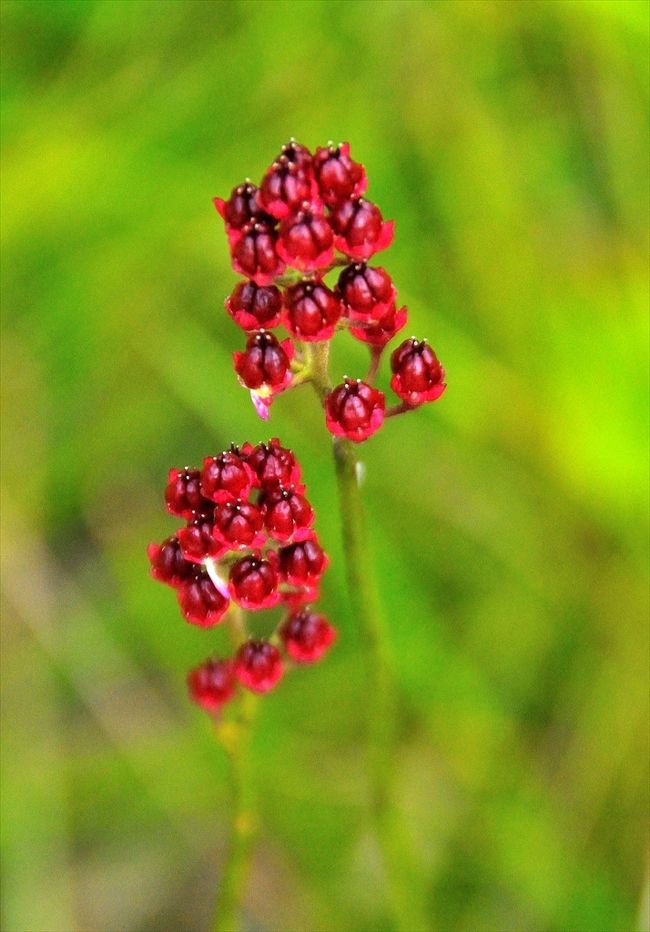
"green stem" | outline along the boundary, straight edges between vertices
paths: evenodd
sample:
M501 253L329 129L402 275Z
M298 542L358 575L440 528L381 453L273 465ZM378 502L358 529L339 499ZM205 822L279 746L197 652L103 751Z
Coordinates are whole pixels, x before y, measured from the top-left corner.
M222 874L216 902L213 926L214 932L240 932L240 909L251 864L253 844L257 828L257 808L251 756L251 744L253 724L257 713L258 697L249 692L245 691L238 701L236 717L219 723L217 727L217 737L228 755L230 764L231 806L232 820L228 851ZM234 646L238 646L247 638L247 631L243 613L237 609L232 610L227 622Z
M380 365L383 353L383 348L372 346L370 349L370 362L368 371L365 380L368 384L374 384Z
M426 922L420 914L416 877L409 848L400 819L393 805L393 776L397 754L396 689L387 649L387 639L367 543L365 516L359 482L361 466L354 443L338 436L333 442L347 583L353 614L361 635L366 663L366 676L371 810L383 863L389 927L405 932L416 932L426 928ZM328 370L328 344L314 344L312 359L313 384L322 400L331 388Z
M419 914L414 872L408 843L393 800L395 763L398 758L396 690L387 650L387 639L367 546L364 511L358 479L360 464L353 444L349 440L335 438L334 447L348 590L355 620L359 626L367 668L366 676L371 809L382 857L390 926L403 932L416 932L427 927Z

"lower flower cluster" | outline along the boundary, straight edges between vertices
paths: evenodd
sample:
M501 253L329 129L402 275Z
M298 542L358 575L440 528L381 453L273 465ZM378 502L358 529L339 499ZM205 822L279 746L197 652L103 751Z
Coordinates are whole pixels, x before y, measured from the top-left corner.
M320 581L329 561L313 530L314 511L306 497L299 466L294 454L275 439L253 446L250 442L205 459L202 468L171 469L164 495L168 510L186 523L160 544L149 544L148 552L153 577L175 589L181 613L188 622L208 629L242 611L255 612L283 604L286 614L270 639L245 639L231 659L208 659L188 675L190 696L208 711L215 712L234 695L238 684L259 693L270 690L281 678L289 660L308 664L321 658L337 635L325 617L312 611L310 605L318 598Z

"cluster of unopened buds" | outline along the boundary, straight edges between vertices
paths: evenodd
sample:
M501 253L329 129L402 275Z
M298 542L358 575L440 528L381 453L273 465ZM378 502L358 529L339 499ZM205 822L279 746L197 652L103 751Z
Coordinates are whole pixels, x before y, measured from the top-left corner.
M286 610L272 637L242 639L233 657L209 659L188 674L190 697L213 714L235 695L238 685L262 693L276 685L291 662L310 663L320 659L333 642L337 633L325 617L312 610L328 560L313 530L314 512L305 495L298 463L293 453L274 439L254 446L250 442L205 459L202 468L170 469L165 495L167 510L186 524L160 544L150 544L148 552L153 577L175 589L182 614L188 622L206 628L214 627L235 613L254 612L280 605Z
M391 355L391 388L400 400L387 410L385 396L374 384L385 347L407 323L407 309L397 305L397 291L389 274L382 267L367 264L374 255L392 244L393 222L384 220L378 207L364 196L368 180L363 165L351 159L348 143L318 147L314 153L293 140L285 146L265 174L259 187L247 180L234 189L227 201L216 197L213 202L224 221L234 270L246 277L234 289L224 304L231 317L248 334L244 351L234 353L234 366L240 382L249 389L258 414L267 420L272 401L280 393L315 378L315 346L330 342L336 331L347 329L352 337L369 345L371 363L365 380L349 378L327 391L323 398L327 428L334 435L361 443L380 428L385 417L406 412L440 397L445 388L444 371L428 341L411 338L402 342ZM272 331L282 325L289 333L289 338L279 339ZM337 283L326 284L326 275L340 268Z

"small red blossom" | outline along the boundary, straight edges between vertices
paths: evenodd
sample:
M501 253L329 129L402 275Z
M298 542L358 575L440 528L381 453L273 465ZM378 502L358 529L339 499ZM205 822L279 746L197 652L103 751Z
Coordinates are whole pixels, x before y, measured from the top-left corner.
M290 364L294 353L292 341L288 338L280 343L270 331L261 330L250 335L244 352L234 352L233 357L236 371L243 385L256 391L262 389L264 394L273 394L285 388L291 380Z
M310 272L327 267L332 263L334 256L334 239L332 229L326 217L317 210L306 206L297 213L287 216L281 223L277 245L277 253L286 264L303 272Z
M364 198L356 198L343 201L333 209L330 219L331 226L334 231L334 244L337 249L354 259L363 260L388 247L392 243L394 232L394 221L384 221L378 207Z
M274 161L279 161L282 157L294 164L304 172L309 173L313 173L312 155L307 147L297 142L292 138L289 143L283 145L279 154Z
M200 665L188 673L187 679L188 691L192 700L207 711L213 714L217 713L234 695L236 687L234 664L231 660L225 660L214 658L205 661Z
M196 563L202 563L207 559L217 559L225 553L227 549L222 542L213 536L213 521L212 514L199 516L185 527L178 531L177 535L181 550L186 560ZM214 511L214 503L210 503Z
M233 266L236 271L251 279L260 286L270 285L276 277L282 274L286 266L277 250L277 232L271 223L261 220L253 220L242 229L241 235L231 247L231 254Z
M264 220L274 222L272 218L262 210L258 197L258 188L248 180L232 190L230 198L226 201L218 197L213 198L213 202L224 222L229 243L232 247L241 237L243 228L251 222Z
M165 499L168 511L175 516L182 517L186 520L192 520L198 513L202 513L209 505L201 487L201 476L200 471L187 467L183 469L169 469L167 485L165 491Z
M369 267L366 263L356 263L343 269L337 282L337 292L340 296L345 309L351 319L370 322L377 322L393 307L397 293L391 278L382 267Z
M223 618L229 606L229 601L215 586L206 572L197 567L194 576L178 588L177 595L182 614L188 622L201 627L211 627L217 625Z
M307 604L311 604L319 598L318 582L312 585L302 585L292 589L284 587L282 594L282 604L291 611L298 611Z
M306 608L290 615L278 630L287 652L292 659L300 663L311 663L319 660L324 655L335 640L337 635L336 630L324 616L313 612Z
M293 586L304 587L312 589L317 586L329 562L328 557L317 541L316 537L313 533L308 539L280 548L278 552L280 571L283 580Z
M314 171L323 202L329 206L334 206L347 198L360 196L365 192L367 185L367 176L362 164L354 162L350 157L350 145L346 142L336 147L330 144L326 147L319 147L313 156Z
M230 569L229 588L231 596L241 607L254 611L272 607L280 600L280 593L278 589L279 579L274 551L270 551L266 558L262 558L260 553L256 552L237 561Z
M441 396L446 387L444 383L445 373L433 350L426 340L412 338L404 341L391 355L391 367L394 374L391 380L391 388L403 401L412 406L435 400Z
M284 290L284 301L286 309L285 326L295 338L309 342L327 340L332 337L342 312L339 298L321 281L304 280Z
M148 545L147 553L151 566L151 574L154 579L176 588L194 575L195 566L184 557L177 537L173 536L168 538L160 544L152 543Z
M363 442L380 428L384 419L385 401L384 394L361 380L348 379L331 391L325 399L326 422L328 430L336 436L345 437L355 442Z
M273 438L267 443L261 443L255 446L244 444L241 449L241 455L255 476L257 485L262 488L271 488L279 484L286 486L293 486L297 488L300 482L300 467L293 453L282 446L277 438Z
M314 518L313 509L305 497L294 489L277 485L272 488L262 492L259 503L264 515L264 524L269 535L275 540L283 542L303 540L312 535L311 528Z
M236 323L246 331L274 328L280 324L283 307L281 291L274 285L261 286L252 281L245 281L239 283L225 302L226 309Z
M265 537L263 533L264 520L260 509L250 502L243 500L223 502L215 506L213 534L216 540L228 549L236 550L244 548L254 548L261 547L265 541Z
M273 688L282 677L284 670L281 655L277 648L267 641L259 640L249 640L240 646L234 658L234 665L235 675L241 684L248 689L260 693L266 692Z
M205 496L213 502L221 502L234 499L246 499L253 485L254 477L252 471L241 456L233 451L227 451L217 456L207 457L204 461L203 468L201 472L201 487Z
M319 206L318 189L310 165L306 168L283 153L271 166L265 175L260 188L259 201L263 208L276 219L282 219L298 209L306 203L315 207Z
M350 333L353 337L374 347L383 348L405 325L407 321L407 310L405 306L398 310L394 304L389 311L382 316L378 321L368 323L354 320L350 321Z

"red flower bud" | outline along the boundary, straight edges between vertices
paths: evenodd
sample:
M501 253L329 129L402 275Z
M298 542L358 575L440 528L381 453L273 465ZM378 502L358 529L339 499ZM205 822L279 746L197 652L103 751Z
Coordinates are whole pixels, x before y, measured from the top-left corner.
M229 606L229 600L219 592L205 571L196 567L194 577L181 585L178 590L177 595L182 614L188 622L203 627L211 627L219 623L223 618Z
M247 501L238 500L219 503L214 510L214 537L229 549L253 548L262 546L266 540L263 532L263 517L259 508Z
M403 401L412 406L435 400L441 396L446 387L444 383L445 373L434 352L426 340L418 341L415 337L404 341L391 355L391 367L394 374L391 380L391 388Z
M250 690L261 693L268 691L276 685L283 675L283 665L280 653L275 646L266 641L258 640L249 640L240 646L234 658L235 675L241 684Z
M260 286L270 285L277 276L281 275L285 268L285 264L276 250L277 240L277 233L271 223L264 221L257 221L253 220L242 229L240 238L231 247L232 263L235 271L251 279Z
M187 467L183 469L170 469L168 475L168 481L165 491L165 500L170 513L188 520L193 520L197 514L205 512L209 505L203 492L200 481L201 477L200 471Z
M233 697L236 686L233 661L229 660L221 660L216 658L207 660L199 666L189 672L187 678L188 691L193 701L209 712L213 714L219 711L223 705Z
M242 383L251 390L260 391L260 394L267 396L283 390L291 381L290 363L293 356L293 345L290 339L279 342L273 334L263 329L249 336L245 352L235 352L233 356L235 369Z
M394 221L384 222L379 207L362 197L343 201L333 209L330 219L331 226L334 231L334 244L337 249L354 259L361 260L367 259L375 253L388 247L392 243L394 232Z
M361 380L347 379L325 397L326 424L329 431L336 436L346 437L355 442L364 441L381 427L384 418L385 402L384 394Z
M318 148L313 158L314 169L321 197L327 206L333 206L350 197L357 197L364 193L367 186L367 178L364 166L351 160L349 153L350 149L349 143L343 143L337 147L332 145Z
M210 503L211 507L210 515L200 515L185 527L178 531L177 535L183 555L187 560L196 563L202 563L207 559L217 559L225 553L227 549L222 542L213 536L213 523L212 512L215 508L214 503Z
M328 340L332 337L341 315L341 306L338 298L323 282L304 280L286 289L284 295L286 310L285 325L291 334L298 339L310 342Z
M177 536L171 536L160 544L150 543L146 551L151 564L151 574L154 579L176 588L194 575L195 569L194 564L186 560L181 551L180 545Z
M219 455L205 458L201 475L201 487L205 496L213 502L221 502L234 499L246 499L252 487L254 479L252 471L244 461L241 456L231 450Z
M307 170L284 154L274 162L265 175L260 188L259 200L263 208L275 218L282 219L298 209L305 203L315 206L319 206L318 191L310 166Z
M272 488L262 492L259 502L264 514L264 523L268 533L275 540L284 542L304 540L311 535L311 527L314 517L313 509L305 497L294 489L277 485Z
M235 322L246 331L252 331L265 328L273 328L280 324L282 309L282 297L278 288L273 285L261 286L252 281L239 282L231 294L225 301L226 308Z
M350 334L355 338L370 345L381 348L385 346L405 325L407 320L407 310L405 306L398 310L393 303L389 311L384 314L379 320L367 323L350 319Z
M337 292L340 296L345 309L352 319L370 322L378 322L394 305L396 291L391 278L382 267L370 267L363 263L356 263L343 269L338 279Z
M311 588L317 586L329 562L328 558L318 542L313 532L311 538L280 548L278 552L280 571L284 581L295 586L305 586Z
M278 254L286 264L305 272L323 269L332 263L334 255L332 230L328 221L321 213L307 205L306 209L286 217L281 223L277 248Z
M272 551L267 555L268 559L263 559L260 554L256 552L239 560L231 567L229 587L231 596L241 607L254 611L270 607L276 604L280 599L280 593L278 589L279 578L275 563L275 556Z
M248 181L234 188L229 199L225 201L218 197L213 198L213 203L224 221L229 241L232 246L241 236L243 228L252 221L269 219L260 206L258 198L258 190L257 186Z
M336 639L337 631L323 615L316 614L305 608L292 614L280 627L279 632L288 654L296 661L302 663L311 663L320 659Z
M288 143L283 145L281 151L274 161L278 161L283 158L290 163L294 164L302 171L308 174L313 173L312 158L311 154L308 148L292 139Z
M277 438L273 438L267 443L261 443L254 447L250 444L244 444L241 449L241 454L257 479L257 484L263 488L269 488L279 484L287 486L298 486L300 479L300 468L293 453L289 449L283 448Z

